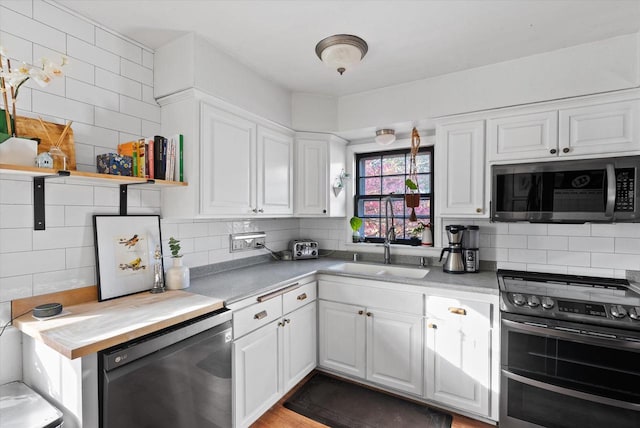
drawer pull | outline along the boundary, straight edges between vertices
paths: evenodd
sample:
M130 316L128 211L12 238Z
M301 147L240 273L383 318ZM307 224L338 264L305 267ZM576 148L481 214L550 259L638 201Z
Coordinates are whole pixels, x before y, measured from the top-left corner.
M260 312L255 314L253 319L260 320L264 318L267 317L267 312L268 311L264 310Z
M448 311L453 314L461 315L465 316L467 313L465 309L456 307L450 307L449 306Z
M297 300L301 300L300 301L307 299L307 297L306 293L302 293L301 295L297 296Z
M257 300L259 302L263 302L279 296L295 289L299 288L300 286L298 282L297 282L283 288L267 294L258 297Z
M363 310L359 310L358 313L359 315L363 315L364 313L364 311Z
M367 317L371 317L373 314L370 312L368 312L366 313Z
M437 325L432 323L428 323L427 326L428 327L426 328L437 329Z

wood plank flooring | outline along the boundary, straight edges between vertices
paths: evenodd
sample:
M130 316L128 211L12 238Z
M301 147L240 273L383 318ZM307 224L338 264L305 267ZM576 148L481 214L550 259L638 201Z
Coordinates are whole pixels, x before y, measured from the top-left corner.
M312 376L314 372L312 372L277 403L257 420L250 428L326 428L326 425L317 422L290 410L284 407L284 402L301 386ZM495 426L488 424L450 412L453 416L452 428L495 428Z

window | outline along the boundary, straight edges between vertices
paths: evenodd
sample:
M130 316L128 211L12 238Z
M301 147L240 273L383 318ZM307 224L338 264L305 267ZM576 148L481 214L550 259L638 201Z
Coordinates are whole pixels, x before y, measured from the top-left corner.
M354 204L354 215L363 219L363 225L360 231L366 242L383 242L385 237L385 198L390 197L392 205L397 243L410 244L411 233L419 222L430 223L433 213L433 147L425 147L420 149L416 159L418 183L420 195L420 206L415 209L418 222L409 222L411 209L406 207L404 199L405 187L405 181L409 173L410 149L360 154L356 155L356 192Z

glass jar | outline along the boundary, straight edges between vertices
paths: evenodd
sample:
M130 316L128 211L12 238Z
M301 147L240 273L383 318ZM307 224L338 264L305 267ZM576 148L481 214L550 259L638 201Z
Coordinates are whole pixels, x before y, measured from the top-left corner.
M68 164L68 158L66 154L62 150L60 147L55 146L50 148L49 153L53 160L53 169L60 170L67 170Z

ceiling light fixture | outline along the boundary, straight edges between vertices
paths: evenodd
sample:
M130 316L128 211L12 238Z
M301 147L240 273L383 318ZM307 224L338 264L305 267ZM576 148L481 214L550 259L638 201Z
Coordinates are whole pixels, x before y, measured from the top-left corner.
M376 143L380 144L381 145L389 145L396 141L395 132L393 129L380 129L376 131L376 135L375 139Z
M318 57L328 66L338 71L341 76L346 70L346 69L360 62L366 54L368 50L368 45L364 40L357 36L345 34L338 34L326 38L317 43L315 50Z

